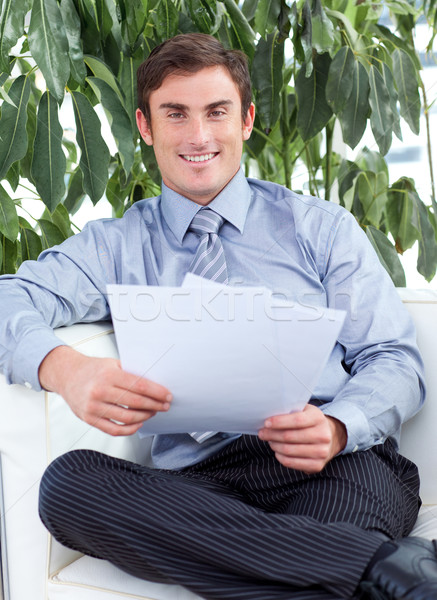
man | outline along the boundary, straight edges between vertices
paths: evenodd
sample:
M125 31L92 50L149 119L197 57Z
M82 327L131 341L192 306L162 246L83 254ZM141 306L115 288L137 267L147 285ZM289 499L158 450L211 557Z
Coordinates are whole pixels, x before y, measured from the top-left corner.
M297 195L277 185L245 178L239 168L243 141L249 138L255 120L246 61L241 53L225 50L216 39L202 34L177 35L155 49L138 71L139 94L138 127L144 141L153 146L163 179L162 195L135 204L122 219L96 221L60 246L45 252L37 263L24 263L16 276L5 276L1 282L1 361L8 380L59 392L79 418L113 435L131 435L159 411L171 410L172 393L160 384L125 373L116 360L86 357L61 343L52 332L52 326L109 318L106 290L107 283L178 285L189 270L228 284L263 285L297 302L346 309L346 322L312 400L301 413L271 416L256 436L221 433L156 436L153 445L154 470L86 450L69 453L51 463L41 483L40 512L44 522L58 540L71 548L108 560L133 575L153 580L177 582L207 599L261 599L332 600L356 598L427 600L437 597L437 563L435 543L406 537L413 527L419 506L417 469L396 451L400 424L418 410L423 399L422 367L411 323L389 279L350 213L333 204Z

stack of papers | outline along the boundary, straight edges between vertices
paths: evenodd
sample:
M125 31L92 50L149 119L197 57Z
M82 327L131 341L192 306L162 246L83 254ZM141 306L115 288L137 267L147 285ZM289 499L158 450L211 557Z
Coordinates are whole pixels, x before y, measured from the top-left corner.
M169 412L158 414L144 423L140 434L177 433L208 430L256 434L269 416L302 410L310 398L337 339L345 316L344 312L318 307L310 308L300 307L276 298L265 288L224 286L188 273L182 287L109 285L107 290L116 339L123 369L166 386L174 396Z

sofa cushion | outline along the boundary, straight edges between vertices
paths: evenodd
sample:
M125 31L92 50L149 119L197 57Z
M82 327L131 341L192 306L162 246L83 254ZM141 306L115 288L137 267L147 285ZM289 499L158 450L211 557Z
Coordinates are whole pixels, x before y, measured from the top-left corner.
M201 600L198 596L179 586L147 582L131 576L112 566L106 561L83 556L52 576L49 585L49 600L55 600L62 597L68 591L74 589L74 600L113 600L125 598L135 598L143 600ZM418 536L432 539L437 538L437 506L423 506L412 534Z
M68 597L77 600L113 600L125 598L137 598L143 600L202 600L197 596L179 585L162 584L145 581L132 576L113 566L106 561L93 558L87 556L83 556L52 576L49 582L49 600L53 600L63 597L65 590L75 588L75 594Z

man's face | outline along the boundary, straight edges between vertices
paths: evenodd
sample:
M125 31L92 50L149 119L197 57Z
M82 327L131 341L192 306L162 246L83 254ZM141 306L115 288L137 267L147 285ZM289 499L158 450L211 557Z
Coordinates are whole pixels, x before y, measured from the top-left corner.
M254 117L254 108L252 104L243 123L241 112L241 98L237 87L226 69L220 66L205 68L194 74L184 75L174 74L167 77L159 88L151 93L149 102L150 106L151 123L147 122L141 111L137 110L137 122L139 130L146 144L154 146L155 155L165 184L173 190L202 205L208 204L227 184L239 169L242 152L243 141L248 139L252 130Z

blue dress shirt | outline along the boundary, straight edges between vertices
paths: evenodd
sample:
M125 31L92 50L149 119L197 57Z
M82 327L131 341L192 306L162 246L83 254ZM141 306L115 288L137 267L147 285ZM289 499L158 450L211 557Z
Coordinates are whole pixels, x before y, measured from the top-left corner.
M326 306L347 311L347 316L337 343L313 394L324 413L340 420L346 425L348 436L345 452L368 449L390 437L397 441L401 424L420 408L424 397L422 363L415 341L414 327L391 282L364 233L349 212L334 203L296 194L277 184L245 178L241 169L227 186L209 205L226 220L219 233L225 252L230 285L266 286L279 296L304 306ZM9 382L28 384L39 390L38 367L48 352L62 343L51 328L76 323L110 319L106 293L107 283L179 286L197 250L198 236L187 230L194 215L202 207L164 186L160 196L136 202L121 219L104 219L90 222L80 233L41 254L39 260L23 262L17 274L0 277L0 366ZM178 438L177 452L157 465L178 468L203 458L231 439L223 435L200 444L184 435ZM160 451L164 451L167 440L160 438Z

